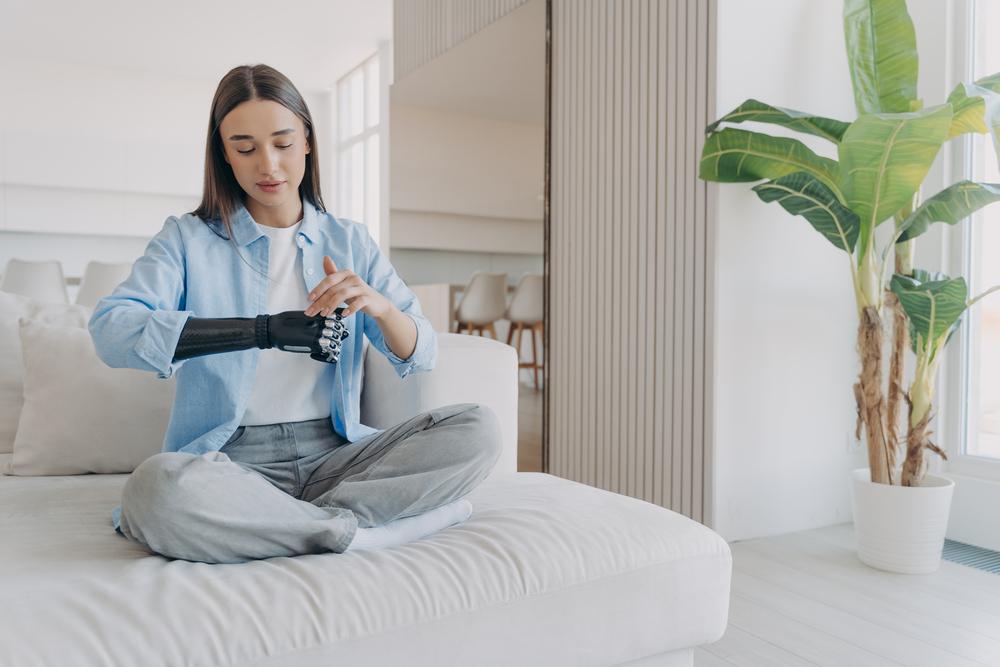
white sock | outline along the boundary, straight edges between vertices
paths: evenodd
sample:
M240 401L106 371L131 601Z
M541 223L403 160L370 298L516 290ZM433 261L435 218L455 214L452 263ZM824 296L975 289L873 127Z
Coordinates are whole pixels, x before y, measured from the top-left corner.
M463 498L418 515L395 520L380 526L365 528L357 528L354 538L345 550L369 549L400 545L416 540L468 519L473 509L472 503Z

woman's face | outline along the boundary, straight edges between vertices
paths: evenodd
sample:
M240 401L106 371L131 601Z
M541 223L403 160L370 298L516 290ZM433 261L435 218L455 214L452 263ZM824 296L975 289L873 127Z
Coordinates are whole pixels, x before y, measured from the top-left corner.
M225 158L232 168L235 178L247 194L262 206L281 208L299 200L298 189L305 172L305 156L310 150L303 122L289 109L274 101L254 99L242 103L232 109L223 119L220 125L220 136L223 142Z

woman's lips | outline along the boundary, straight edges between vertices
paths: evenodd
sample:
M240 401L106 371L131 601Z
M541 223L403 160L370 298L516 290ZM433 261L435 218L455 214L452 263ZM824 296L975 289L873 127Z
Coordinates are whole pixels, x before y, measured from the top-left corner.
M285 183L284 181L273 184L258 183L257 185L264 191L267 192L275 192L279 190Z

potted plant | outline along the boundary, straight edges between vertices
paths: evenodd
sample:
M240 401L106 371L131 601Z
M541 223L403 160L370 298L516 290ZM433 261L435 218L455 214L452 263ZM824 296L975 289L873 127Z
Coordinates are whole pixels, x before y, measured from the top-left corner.
M858 117L852 123L748 100L709 126L701 157L699 178L720 182L763 182L751 188L764 202L776 202L793 215L801 216L847 257L857 308L857 347L861 367L854 391L857 408L856 438L864 431L869 467L853 472L851 485L859 558L875 567L902 572L929 572L939 566L953 486L951 480L927 473L926 450L947 457L930 439L934 385L944 346L960 323L962 314L977 299L969 300L965 280L917 270L912 263L915 240L934 223L955 224L989 203L1000 200L1000 185L961 181L921 203L919 190L936 156L947 140L972 132L992 132L1000 156L1000 74L957 86L943 104L927 107L916 97L918 65L915 32L904 0L844 0L845 41ZM838 159L822 157L799 140L731 127L746 122L775 124L831 142ZM915 378L906 392L903 387L904 354L909 346L916 355ZM881 248L876 240L876 228L892 220L892 239ZM900 437L901 406L909 405L906 439ZM884 342L887 328L891 337L888 379L886 383Z

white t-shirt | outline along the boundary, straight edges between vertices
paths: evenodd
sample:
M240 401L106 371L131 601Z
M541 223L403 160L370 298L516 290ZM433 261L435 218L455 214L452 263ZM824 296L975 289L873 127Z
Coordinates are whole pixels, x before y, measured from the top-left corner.
M256 425L311 420L330 416L331 395L335 366L312 359L308 353L289 352L272 348L261 350L253 388L241 425ZM310 304L303 275L302 254L296 243L296 235L302 220L287 229L259 225L269 238L268 288L267 313L274 314L289 310L305 310Z

